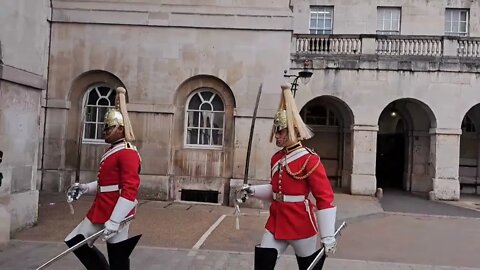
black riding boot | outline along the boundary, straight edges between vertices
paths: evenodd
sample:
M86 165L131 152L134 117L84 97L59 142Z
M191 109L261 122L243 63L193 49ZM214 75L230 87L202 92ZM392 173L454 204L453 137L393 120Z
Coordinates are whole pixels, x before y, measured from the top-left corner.
M318 250L313 254L307 257L302 257L296 256L298 265L299 266L299 270L307 270L310 265L314 260L317 255L318 255L320 250ZM321 270L323 267L326 257L325 252L323 255L317 263L314 268L311 269L315 270Z
M276 264L278 255L278 251L274 248L264 248L257 246L255 247L254 264L254 270L274 270L274 268Z
M112 243L107 243L107 248L110 265L110 270L130 270L130 262L129 258L133 250L140 239L141 235L138 235L121 242L110 244Z
M95 246L89 247L88 243L84 245L73 251L73 252L81 262L85 266L87 270L108 270L110 269L107 261L103 254ZM67 247L71 247L85 239L84 235L77 235L69 240L64 242L69 246Z

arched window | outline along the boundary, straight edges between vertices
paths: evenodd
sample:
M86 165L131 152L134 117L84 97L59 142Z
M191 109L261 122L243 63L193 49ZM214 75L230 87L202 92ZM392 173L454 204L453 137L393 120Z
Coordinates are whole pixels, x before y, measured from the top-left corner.
M208 88L201 88L191 94L187 101L186 120L186 129L185 142L187 146L202 146L217 147L223 145L224 123L224 118L225 114L224 103L220 96Z
M103 142L104 116L108 109L115 107L115 97L116 95L114 89L109 86L105 85L96 85L88 89L85 95L84 99L84 103L85 108L84 113L85 120L84 124L83 137L83 142L90 143L94 143Z
M476 128L475 125L469 116L465 116L462 122L462 131L466 133L474 133L476 132Z

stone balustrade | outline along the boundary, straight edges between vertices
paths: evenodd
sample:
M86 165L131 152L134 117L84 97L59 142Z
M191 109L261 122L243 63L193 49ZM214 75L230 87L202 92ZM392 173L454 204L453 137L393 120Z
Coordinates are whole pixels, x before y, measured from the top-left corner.
M387 36L385 35L324 35L302 34L294 34L292 42L293 54L326 55L358 55L363 54L370 55L393 56L416 56L439 57L447 56L450 57L473 58L480 57L480 38L451 37L443 36L418 36L396 35Z

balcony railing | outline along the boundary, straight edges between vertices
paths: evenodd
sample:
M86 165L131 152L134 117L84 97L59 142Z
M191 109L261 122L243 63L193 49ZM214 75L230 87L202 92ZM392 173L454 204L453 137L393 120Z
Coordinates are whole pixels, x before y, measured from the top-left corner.
M355 55L364 54L388 56L416 56L439 57L445 56L454 57L469 57L473 58L480 57L480 38L475 38L436 36L416 36L394 35L389 36L381 35L316 35L300 34L293 37L293 43L294 53L299 54L324 55Z

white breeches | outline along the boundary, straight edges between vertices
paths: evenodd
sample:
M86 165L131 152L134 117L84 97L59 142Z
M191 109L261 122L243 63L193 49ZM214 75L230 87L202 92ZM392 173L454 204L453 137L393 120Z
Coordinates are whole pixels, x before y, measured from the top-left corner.
M275 239L272 233L267 230L263 236L261 244L261 247L268 248L275 248L278 252L278 256L284 253L288 246L291 245L294 250L296 255L300 257L307 257L311 255L317 251L316 243L317 241L317 237L316 235L309 238L302 239L296 240L279 240Z
M64 240L67 241L80 234L87 238L104 228L104 224L92 224L88 218L85 218ZM109 243L117 243L128 239L129 222L125 225L121 225L118 233L106 241Z

